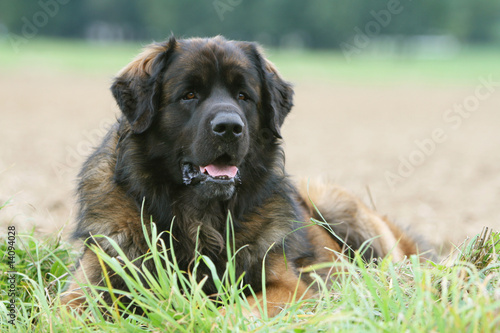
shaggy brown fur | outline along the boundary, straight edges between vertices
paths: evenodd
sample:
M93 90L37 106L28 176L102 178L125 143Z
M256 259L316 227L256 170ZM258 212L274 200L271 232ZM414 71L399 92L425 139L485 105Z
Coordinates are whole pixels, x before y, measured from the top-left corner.
M383 257L391 253L395 261L417 253L417 245L409 236L385 218L379 216L354 197L335 186L311 184L308 192L303 185L298 191L284 171L284 160L281 145L280 127L292 107L293 89L280 76L274 66L264 58L258 46L252 43L228 41L221 37L208 39L169 40L163 43L151 45L119 73L111 89L123 115L83 166L78 189L79 213L75 238L86 240L87 244L96 243L111 256L117 256L116 251L105 241L88 237L92 235L105 235L116 241L129 259L139 258L149 250L141 230L141 207L144 201L144 221L153 220L160 231L171 231L177 263L188 272L196 251L211 258L220 274L224 271L226 262L221 253L225 253L226 219L230 211L233 220L235 249L240 249L236 257L236 272L258 295L250 300L253 305L261 300L262 261L266 254L266 291L269 315L275 315L297 293L297 297L313 297L314 287L308 288L311 278L301 270L315 263L334 261L355 251L367 240L372 240L366 257ZM62 301L71 306L81 306L84 301L79 284L86 282L103 286L101 267L94 252L86 248L72 282ZM317 206L328 224L328 228L310 222L311 217L322 220L311 202ZM218 292L210 278L203 286L209 296ZM127 289L122 280L113 274L111 281L114 288ZM198 270L198 279L212 275L203 264ZM322 274L328 280L328 270Z

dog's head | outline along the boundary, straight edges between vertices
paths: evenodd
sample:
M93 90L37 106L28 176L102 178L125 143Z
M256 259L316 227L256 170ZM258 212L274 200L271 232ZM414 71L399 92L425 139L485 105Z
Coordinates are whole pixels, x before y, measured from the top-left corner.
M173 38L163 43L150 45L134 60L119 73L112 86L112 92L135 138L144 143L144 163L150 167L149 171L157 174L156 179L166 179L170 182L192 188L205 199L227 200L232 197L238 184L252 179L244 176L257 166L248 165L252 160L265 158L267 151L273 148L280 137L280 127L291 108L293 91L290 85L282 79L272 64L264 58L258 46L253 43L233 41L228 41L221 37L206 39L189 39L177 40Z

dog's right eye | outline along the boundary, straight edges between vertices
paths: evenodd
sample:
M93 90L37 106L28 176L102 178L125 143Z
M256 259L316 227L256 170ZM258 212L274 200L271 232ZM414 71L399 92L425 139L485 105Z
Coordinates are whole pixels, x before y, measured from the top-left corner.
M183 96L183 100L191 100L195 98L196 98L196 94L193 92L189 92L187 93Z

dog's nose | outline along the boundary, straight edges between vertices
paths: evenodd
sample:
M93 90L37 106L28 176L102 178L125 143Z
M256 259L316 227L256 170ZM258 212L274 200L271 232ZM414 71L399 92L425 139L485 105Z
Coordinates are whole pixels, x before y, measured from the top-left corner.
M239 115L235 113L223 112L216 115L211 122L212 131L215 135L220 136L226 139L235 139L241 137L243 132L244 126L243 121Z

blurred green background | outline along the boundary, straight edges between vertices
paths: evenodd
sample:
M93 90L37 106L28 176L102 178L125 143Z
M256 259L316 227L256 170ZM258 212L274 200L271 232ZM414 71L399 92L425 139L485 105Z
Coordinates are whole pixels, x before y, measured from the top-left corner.
M367 29L377 35L391 36L395 38L415 36L451 36L461 43L500 43L500 2L493 0L423 0L419 1L403 0L377 1L355 0L314 0L310 1L296 0L212 0L204 1L194 0L172 1L158 0L142 1L120 0L90 0L86 1L54 0L33 1L3 1L0 5L0 32L4 34L10 33L29 39L34 35L99 40L141 40L162 39L171 32L179 36L207 36L222 34L232 39L255 40L270 46L285 47L338 48L352 38L357 26L363 33ZM379 23L380 29L370 22L375 21Z
M41 67L59 70L78 70L90 73L104 70L115 72L135 54L140 46L155 40L163 40L171 34L181 37L223 35L230 39L251 40L264 44L270 57L279 65L283 74L293 79L311 78L321 80L373 81L382 82L398 80L434 81L447 83L468 82L496 67L500 48L500 1L486 0L431 0L345 1L254 0L164 1L96 0L82 1L60 0L40 0L36 1L4 1L0 3L0 67L4 71L19 68Z

